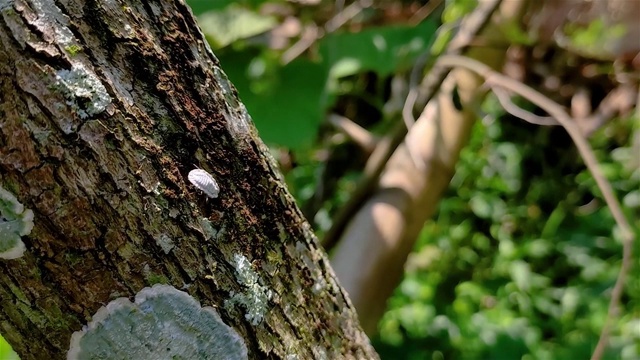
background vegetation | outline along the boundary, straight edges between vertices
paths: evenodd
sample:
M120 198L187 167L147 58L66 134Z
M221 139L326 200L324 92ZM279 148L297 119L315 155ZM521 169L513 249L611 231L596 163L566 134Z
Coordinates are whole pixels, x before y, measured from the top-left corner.
M426 224L413 254L407 263L405 278L389 303L388 311L380 323L380 334L375 345L384 359L589 359L601 330L609 302L608 293L620 269L621 244L610 236L614 222L607 208L603 207L601 199L592 197L597 190L569 138L562 129L535 127L496 112L497 118L490 117L475 127L470 144L464 151L447 194L441 202L438 215ZM591 139L604 169L638 225L640 182L637 151L628 146L630 135L639 128L627 119L614 122L599 131ZM624 313L605 359L640 359L640 281L637 270L632 272L623 301Z
M504 113L491 96L482 107L482 120L475 126L469 146L464 150L448 190L434 219L426 223L407 265L405 277L390 301L373 343L383 359L588 359L594 347L606 316L609 292L621 266L621 243L612 233L614 222L595 185L566 132L562 128L533 126ZM444 13L436 13L425 19L414 17L423 4L397 0L364 9L346 25L312 41L304 54L283 61L284 55L307 23L324 24L340 10L336 4L254 0L237 2L188 0L224 70L237 88L262 137L280 163L291 190L320 235L330 227L332 214L347 200L359 176L365 153L327 124L326 117L331 112L344 115L376 134L384 134L397 119L398 107L393 98L394 79L406 78L417 58L432 43L436 29L444 22L452 22L474 6L474 1L451 2ZM640 121L637 116L613 119L589 138L606 175L614 187L636 229L640 227ZM616 324L606 359L640 359L640 274L637 255L624 294L622 319ZM0 359L16 358L5 343L0 341ZM318 183L330 190L320 196ZM513 38L530 41L514 30ZM637 241L634 254L640 254Z

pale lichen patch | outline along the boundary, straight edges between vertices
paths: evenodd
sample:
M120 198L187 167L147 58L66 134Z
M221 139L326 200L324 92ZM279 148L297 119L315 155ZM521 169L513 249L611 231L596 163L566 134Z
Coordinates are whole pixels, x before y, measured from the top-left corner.
M32 7L38 18L32 23L44 34L49 34L52 28L55 39L54 41L63 46L67 46L76 43L76 39L71 31L68 27L68 19L63 14L59 7L54 2L35 0L32 3Z
M0 186L0 258L5 259L15 259L21 257L26 249L25 244L21 241L21 236L25 236L29 234L33 227L34 214L30 209L26 209L17 199L14 195Z
M126 298L116 299L98 310L91 321L80 331L73 333L67 359L105 359L227 359L231 360L248 358L245 342L234 329L226 325L213 307L201 307L198 301L185 292L180 291L169 285L155 285L150 288L144 288L136 295L134 304Z
M245 319L251 322L255 327L261 323L268 309L269 302L273 295L273 291L267 287L260 284L260 280L259 276L253 269L247 258L240 254L234 254L234 265L236 272L236 277L239 283L245 287L245 291L238 293L231 292L231 299L225 301L225 306L232 307L237 304L241 305L245 310Z
M162 234L161 234L155 238L156 242L156 243L162 250L165 254L169 254L169 253L175 246L175 244L169 235L168 235L164 233Z
M207 218L202 217L204 218L199 218L199 223L202 230L203 234L207 240L210 240L215 239L218 234L218 230L216 230L213 226L212 222Z
M62 90L67 101L67 105L71 106L79 115L83 119L97 115L105 110L112 100L105 87L94 72L90 71L83 63L76 62L72 66L71 70L62 69L56 73L56 83Z
M229 107L229 113L224 114L225 116L228 130L232 133L245 136L250 133L252 125L252 120L245 107L238 99L231 83L223 70L216 66L214 69L213 76L220 87L225 101Z
M314 283L311 289L314 294L319 294L323 292L328 286L328 284L321 269L316 265L319 256L314 256L314 251L310 249L301 241L297 241L295 247L297 256L301 257L303 261L306 266L311 272L312 276L314 280Z

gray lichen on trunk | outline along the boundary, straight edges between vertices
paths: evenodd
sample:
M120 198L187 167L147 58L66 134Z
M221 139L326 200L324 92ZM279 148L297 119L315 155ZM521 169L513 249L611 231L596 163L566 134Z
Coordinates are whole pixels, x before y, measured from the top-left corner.
M22 256L26 249L21 237L29 234L33 227L33 220L34 214L30 209L26 209L17 199L14 195L0 186L0 259L15 259Z
M110 359L173 359L177 358L190 359L221 359L236 360L247 359L247 349L242 338L231 328L222 321L216 310L210 307L202 308L198 302L186 293L166 285L157 285L142 289L135 297L135 302L131 303L127 298L120 298L112 301L104 307L100 308L88 325L72 336L67 359L71 360Z

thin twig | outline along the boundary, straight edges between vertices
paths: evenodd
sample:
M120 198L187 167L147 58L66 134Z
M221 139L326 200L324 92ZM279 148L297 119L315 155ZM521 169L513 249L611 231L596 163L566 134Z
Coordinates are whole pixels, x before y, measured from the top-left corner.
M560 125L558 121L551 117L544 117L538 116L519 107L513 103L510 99L509 94L502 88L497 86L492 88L492 89L498 100L504 109L511 114L532 124L543 126L555 126Z
M408 21L408 24L416 25L433 13L434 10L439 7L443 0L433 0L428 2L414 13Z
M577 119L580 127L587 137L594 132L610 119L619 114L625 113L632 109L635 106L640 109L637 105L640 103L637 98L639 94L637 90L633 86L625 85L621 85L609 92L601 102L595 112L588 117L581 119Z
M432 47L435 42L441 35L441 34L454 28L460 25L460 21L450 24L443 24L432 37L426 48L416 60L409 77L409 91L408 93L402 109L402 117L408 130L412 127L415 122L415 118L413 114L416 102L420 94L420 80L424 78L423 73L427 63L431 56L432 51Z
M282 54L281 59L281 65L283 66L288 64L303 53L306 50L321 36L321 31L315 24L311 24L305 28L299 40L290 47Z
M341 27L356 16L365 8L369 7L374 4L372 0L361 0L353 3L349 5L343 9L330 19L325 25L325 29L327 33L333 32L334 31Z
M446 55L460 55L468 48L476 35L486 24L489 20L491 15L497 8L502 0L493 0L489 1L481 2L477 9L466 18L464 20L459 31L451 41L447 47ZM424 105L428 102L438 90L441 84L450 71L450 68L445 66L440 67L436 64L429 74L424 80L422 87L424 94Z
M611 186L602 173L596 158L588 142L579 127L561 106L537 91L516 80L509 78L494 71L486 65L472 59L460 56L442 56L438 60L443 66L454 67L462 67L475 72L485 78L486 83L492 87L502 87L525 98L545 111L562 125L574 142L588 169L594 178L621 232L623 251L622 265L612 292L606 320L597 344L592 355L591 360L601 359L608 341L612 319L617 316L620 299L624 290L624 284L627 273L631 267L632 255L632 244L634 237L634 233L623 212L619 202L613 191Z
M375 148L377 141L376 137L364 128L348 118L337 114L330 114L328 118L329 122L335 127L348 136L368 154L370 154Z
M324 31L319 29L314 23L308 28L300 39L286 51L285 51L281 57L281 62L283 66L289 63L299 56L310 47L319 39L323 37L325 34L333 32L345 24L360 13L363 9L372 5L372 0L361 0L353 3L340 11L324 24Z
M406 128L407 134L415 123L414 107L420 93L419 79L423 78L423 73L429 58L431 57L432 46L441 33L450 29L451 27L445 24L441 26L433 36L423 52L416 60L409 77L409 90L402 108L402 118ZM411 147L407 147L408 154L417 169L423 170L424 166L424 162L420 161L418 156L414 153Z

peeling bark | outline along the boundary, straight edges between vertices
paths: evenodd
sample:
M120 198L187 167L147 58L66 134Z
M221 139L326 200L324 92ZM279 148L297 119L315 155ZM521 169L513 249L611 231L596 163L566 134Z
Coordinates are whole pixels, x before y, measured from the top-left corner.
M246 342L250 358L377 358L360 327L353 307L337 282L326 257L287 190L235 92L203 38L190 11L182 2L167 1L133 2L61 0L0 0L0 185L34 213L33 230L22 239L26 247L23 257L13 260L0 260L0 331L22 359L65 358L73 331L79 331L102 306L117 298L132 297L143 288L160 282L188 292L203 305L216 308L224 322L233 327ZM253 290L241 280L238 256L248 259L251 269L259 275L259 286L271 291L266 312L259 323L249 320L250 305L231 301L233 296ZM212 174L221 189L218 198L210 199L187 181L187 174L197 166Z

